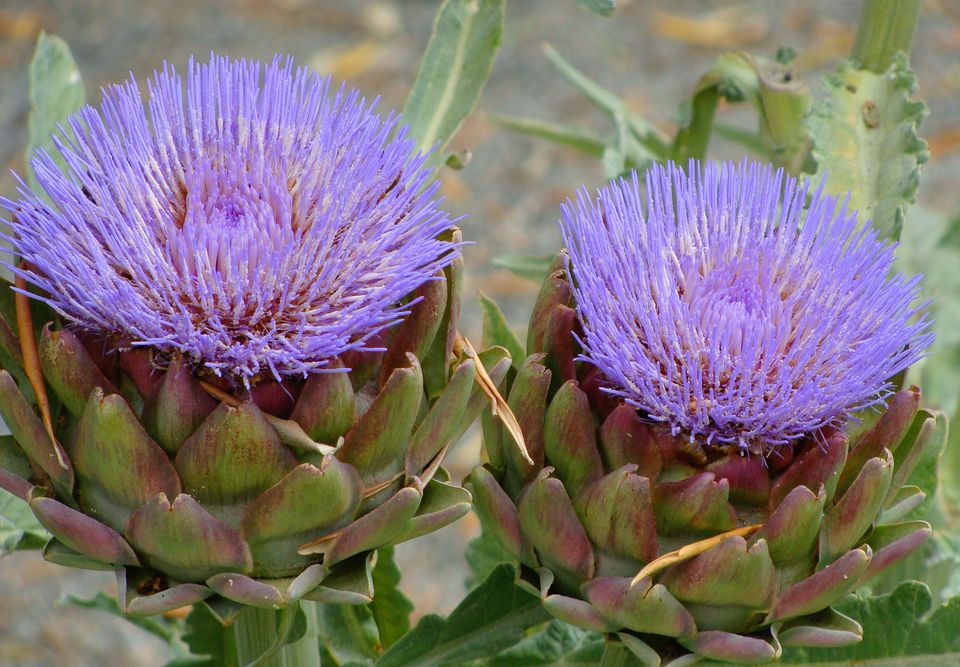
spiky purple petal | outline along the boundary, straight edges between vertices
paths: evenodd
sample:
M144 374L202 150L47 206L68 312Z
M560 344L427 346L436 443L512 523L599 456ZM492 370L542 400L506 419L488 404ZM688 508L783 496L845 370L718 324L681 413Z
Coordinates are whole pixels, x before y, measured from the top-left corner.
M569 250L576 302L585 333L583 359L597 366L611 382L607 390L673 430L703 442L733 444L748 451L766 451L843 420L852 412L882 403L891 390L890 378L920 358L933 339L928 318L917 304L919 277L892 276L893 245L880 240L868 224L858 229L856 215L818 189L805 207L809 186L761 164L691 164L686 172L673 165L651 167L646 176L646 208L638 176L609 183L592 198L584 188L563 209L561 231Z
M166 65L149 80L146 105L135 80L105 89L101 108L86 107L68 120L68 132L55 143L69 167L64 174L45 152L31 162L51 205L21 183L19 201L0 200L13 215L11 238L27 268L10 267L46 293L43 298L61 314L86 330L119 337L126 345L147 345L178 352L220 374L234 375L247 383L259 375L283 376L324 370L330 358L350 349L367 349L370 337L401 320L410 310L400 299L443 269L459 250L454 244L436 239L452 222L438 205L428 167L394 113L382 120L354 89L331 90L330 81L277 57L270 66L213 56L207 64L189 63L185 85L172 66Z

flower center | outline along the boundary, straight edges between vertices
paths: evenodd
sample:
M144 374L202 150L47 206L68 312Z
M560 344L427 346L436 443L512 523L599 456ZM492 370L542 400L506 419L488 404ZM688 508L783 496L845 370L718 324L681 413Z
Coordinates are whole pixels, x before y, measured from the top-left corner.
M750 256L737 258L707 270L704 276L697 270L686 282L683 298L699 326L706 345L723 352L725 356L738 356L750 353L747 348L776 335L787 314L784 302L775 290L769 270L762 265L757 254Z
M782 268L771 262L769 252L761 242L756 248L740 249L735 256L707 258L689 256L681 260L681 307L686 309L683 320L693 325L683 337L687 367L697 368L689 380L699 382L704 397L718 397L732 392L751 405L738 403L735 409L722 409L709 398L703 404L690 405L689 409L718 426L726 426L735 422L740 414L761 410L773 385L761 387L759 383L773 382L786 362L796 326L796 295L786 280Z
M248 159L242 154L212 151L191 165L185 180L185 211L181 226L168 231L166 249L182 280L179 289L184 306L192 313L193 325L202 331L216 325L238 332L273 329L277 324L276 319L284 307L277 299L284 291L270 284L270 278L285 275L284 268L295 256L301 235L293 226L292 199L284 175L276 173L264 158Z
M194 164L186 179L185 214L177 236L183 243L174 244L174 258L189 267L191 275L201 279L210 270L222 274L235 274L243 265L251 269L277 253L289 251L296 235L292 223L292 198L281 175L275 174L262 159L252 163L241 156L227 157L215 154L203 158Z
M240 196L234 193L225 197L221 197L219 201L215 204L215 214L221 218L221 225L228 228L237 226L237 224L244 216L244 203Z

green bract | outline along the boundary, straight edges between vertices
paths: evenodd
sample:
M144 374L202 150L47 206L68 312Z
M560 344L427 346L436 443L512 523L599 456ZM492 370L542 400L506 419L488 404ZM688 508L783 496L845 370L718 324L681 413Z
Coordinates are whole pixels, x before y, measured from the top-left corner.
M783 646L839 646L860 641L863 631L857 622L831 609L831 605L916 549L932 532L927 522L902 520L925 499L923 491L907 482L934 430L936 416L918 407L920 396L915 386L897 392L880 418L846 433L834 429L784 450L782 457L741 456L734 448L700 448L662 428L642 421L634 408L600 391L597 369L574 359L579 352L573 333L578 324L567 274L559 258L542 288L528 331L527 358L501 389L521 425L534 466L522 461L499 422L489 419L483 424L487 465L472 472L469 482L485 531L525 567L526 579L555 618L595 631L617 633L627 647L644 659L666 660L687 653L716 660L754 664L777 660Z
M103 341L88 341L50 323L37 332L39 361L50 400L56 443L48 436L21 356L13 307L2 308L5 358L12 360L0 374L0 413L14 435L2 440L0 486L26 500L52 538L43 551L47 560L67 566L118 571L123 610L134 615L154 614L204 600L221 616L243 605L278 608L299 599L363 605L373 596L370 572L374 550L433 531L469 511L470 494L450 484L440 462L448 447L476 417L487 398L474 386L475 360L454 350L460 307L462 260L457 259L440 278L426 283L410 297L422 297L404 322L383 335L384 353L354 353L336 362L352 369L349 373L318 373L301 383L265 381L252 387L251 396L236 398L205 382L176 357L161 363L143 348L102 355ZM496 382L502 380L510 363L505 350L495 349L480 356ZM42 305L33 303L33 320L50 313Z

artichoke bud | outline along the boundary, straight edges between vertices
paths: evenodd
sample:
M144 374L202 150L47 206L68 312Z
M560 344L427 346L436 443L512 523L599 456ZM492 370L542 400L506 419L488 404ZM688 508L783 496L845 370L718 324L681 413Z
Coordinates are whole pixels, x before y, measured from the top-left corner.
M635 652L749 663L775 661L783 645L830 646L860 641L862 628L829 606L915 550L931 532L927 522L901 520L924 496L907 482L936 420L920 408L917 387L895 390L885 382L921 355L931 340L925 315L908 324L916 287L888 279L884 268L871 278L884 302L905 305L886 314L892 321L869 335L890 356L848 359L818 318L830 297L810 292L810 315L793 291L818 268L791 258L790 242L812 244L839 264L856 220L844 218L828 231L816 231L834 216L831 204L816 200L799 238L791 221L781 222L785 232L765 226L777 204L775 193L787 192L783 209L796 216L803 189L756 165L705 167L692 162L687 171L655 165L648 174L645 221L638 179L610 183L594 199L584 192L564 208L563 229L569 252L559 254L540 291L528 329L527 358L504 391L524 431L534 467L513 456L500 430L483 429L489 463L469 477L484 530L525 566L522 571L554 617L590 630L614 633ZM877 305L864 300L861 285L845 303L854 312L829 315L858 322ZM846 370L827 381L815 374L820 355ZM867 405L879 407L880 417L865 429L851 415ZM892 259L873 238L864 253ZM817 414L818 406L832 401L834 412ZM790 350L806 339L805 358ZM763 292L771 283L779 290L772 298ZM877 365L868 381L863 367ZM820 348L808 343L822 335ZM830 284L815 287L829 295Z
M67 122L79 139L58 143L65 169L43 154L35 160L45 197L24 189L19 202L4 201L20 263L13 271L34 300L22 322L9 307L0 326L0 347L11 368L0 372L0 414L13 432L0 446L0 486L26 500L52 536L43 556L62 565L118 571L127 613L152 614L205 600L213 610L240 605L279 607L302 599L363 605L372 599L371 570L376 549L417 537L455 521L469 510L470 493L449 484L441 460L488 400L474 381L479 357L495 383L502 383L511 362L500 348L469 356L457 346L462 287L461 233L440 206L432 169L396 116L380 118L358 93L279 59L268 65L213 56L208 63L190 62L184 81L171 67L155 73L146 104L135 84L107 89L103 108L87 107ZM43 328L28 340L16 338L35 323Z

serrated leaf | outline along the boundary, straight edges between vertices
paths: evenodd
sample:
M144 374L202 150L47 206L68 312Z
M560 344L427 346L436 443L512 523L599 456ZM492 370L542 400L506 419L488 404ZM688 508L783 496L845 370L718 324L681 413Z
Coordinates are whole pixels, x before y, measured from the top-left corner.
M180 667L189 665L195 667L235 667L239 665L234 634L234 625L224 627L205 604L196 604L184 621L181 638L189 650L189 656L172 659L165 667Z
M469 594L447 618L431 615L423 617L416 627L389 650L376 663L377 667L456 665L494 655L519 642L530 628L550 619L537 597L515 585L516 571L512 565L499 565L483 584Z
M934 603L938 605L951 598L960 595L960 537L936 529L932 536L927 540L912 554L905 559L891 566L869 584L870 590L876 594L888 593L894 590L905 581L912 580L921 581L929 587L934 598Z
M482 339L481 350L496 346L504 347L510 353L513 367L518 369L525 359L525 348L511 328L498 304L484 293L480 291L479 298L483 311Z
M485 532L468 543L465 552L465 558L471 570L471 575L465 583L467 589L472 590L485 581L498 566L505 563L512 563L515 559L496 541Z
M851 192L850 207L859 211L861 224L871 219L880 236L899 240L905 215L910 205L916 201L921 166L928 158L927 143L917 135L917 129L927 110L925 103L910 99L917 85L905 54L899 53L886 73L878 74L858 67L852 60L842 63L837 73L827 78L827 96L815 104L809 120L818 177L828 175L827 190L839 196Z
M890 665L901 667L926 667L940 665L957 665L960 661L960 598L954 598L928 615L932 607L931 591L925 585L917 582L906 582L890 594L878 596L852 596L836 606L838 611L855 619L863 626L863 641L847 647L826 649L804 648L785 648L779 664L783 666L816 665L823 667Z
M50 538L49 534L38 521L27 503L20 498L0 488L0 555L23 549L40 549Z
M381 547L378 551L376 564L372 573L375 595L370 607L379 632L380 641L384 649L389 648L402 636L411 629L410 615L414 609L413 603L398 589L402 574L394 561L394 547Z
M584 630L554 619L541 630L525 638L521 642L497 655L487 659L470 663L470 667L522 667L549 666L584 667L597 666L601 664L605 646L603 636L598 633Z
M577 0L577 4L582 8L605 17L611 16L614 12L616 8L616 0Z
M381 651L381 646L377 626L369 606L317 604L317 611L320 630L321 660L323 666L345 667L349 665L372 665Z
M492 263L494 267L506 269L521 277L540 283L546 278L555 255L545 256L522 254L505 254L493 258Z
M417 76L402 113L403 121L408 124L419 149L423 151L436 147L434 159L439 159L440 152L475 106L490 72L501 41L506 0L446 0L438 11L431 37L421 62Z
M30 111L28 122L28 143L26 152L28 183L36 191L40 191L29 160L39 148L50 151L57 164L62 168L66 165L53 147L52 137L58 127L67 117L81 108L85 102L85 94L82 79L69 47L64 40L57 36L41 33L29 69L29 89Z

